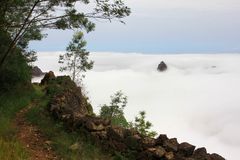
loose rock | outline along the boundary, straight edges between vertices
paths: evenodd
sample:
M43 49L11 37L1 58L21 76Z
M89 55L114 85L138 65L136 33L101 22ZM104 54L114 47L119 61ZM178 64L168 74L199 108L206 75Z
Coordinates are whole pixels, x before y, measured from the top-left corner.
M182 155L187 157L192 155L194 151L195 148L196 147L186 142L182 143L178 146L178 153Z

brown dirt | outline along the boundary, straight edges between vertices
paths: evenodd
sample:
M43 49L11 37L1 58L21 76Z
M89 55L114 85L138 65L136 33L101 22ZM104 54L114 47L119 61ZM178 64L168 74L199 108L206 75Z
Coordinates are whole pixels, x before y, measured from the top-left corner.
M52 149L50 145L51 143L40 131L37 127L33 125L26 121L25 116L25 115L33 105L34 104L31 104L27 107L26 107L19 112L18 112L14 121L14 124L17 129L17 138L23 145L29 154L30 158L30 160L57 160L59 159L56 155Z

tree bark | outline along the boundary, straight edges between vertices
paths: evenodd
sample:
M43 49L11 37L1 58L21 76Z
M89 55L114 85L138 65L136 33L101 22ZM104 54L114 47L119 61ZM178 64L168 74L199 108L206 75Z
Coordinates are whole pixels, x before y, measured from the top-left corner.
M73 67L73 80L75 83L76 73L76 54L74 54Z

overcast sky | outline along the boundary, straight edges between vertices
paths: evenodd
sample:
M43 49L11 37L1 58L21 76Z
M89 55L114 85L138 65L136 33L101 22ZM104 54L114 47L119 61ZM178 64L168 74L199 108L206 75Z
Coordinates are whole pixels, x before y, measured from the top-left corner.
M85 36L88 42L88 51L130 52L155 53L183 53L202 52L206 53L233 52L240 52L240 21L239 17L240 13L240 0L203 0L199 1L193 0L128 0L127 3L132 10L131 16L125 19L126 25L115 22L111 23L97 22L96 31L92 32ZM58 31L52 30L47 32L49 37L40 42L33 42L30 46L38 51L64 51L72 36L72 31Z

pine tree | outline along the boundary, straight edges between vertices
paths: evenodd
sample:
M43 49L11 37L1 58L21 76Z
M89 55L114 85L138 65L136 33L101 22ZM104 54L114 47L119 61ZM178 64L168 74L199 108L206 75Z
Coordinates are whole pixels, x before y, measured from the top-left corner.
M66 71L70 71L72 80L76 82L81 81L83 77L84 79L84 75L83 73L93 68L94 61L89 60L89 52L83 47L85 47L87 43L84 39L83 33L81 32L76 32L73 36L72 40L66 50L67 51L64 55L60 55L59 58L59 63L63 65L60 69L61 72Z

